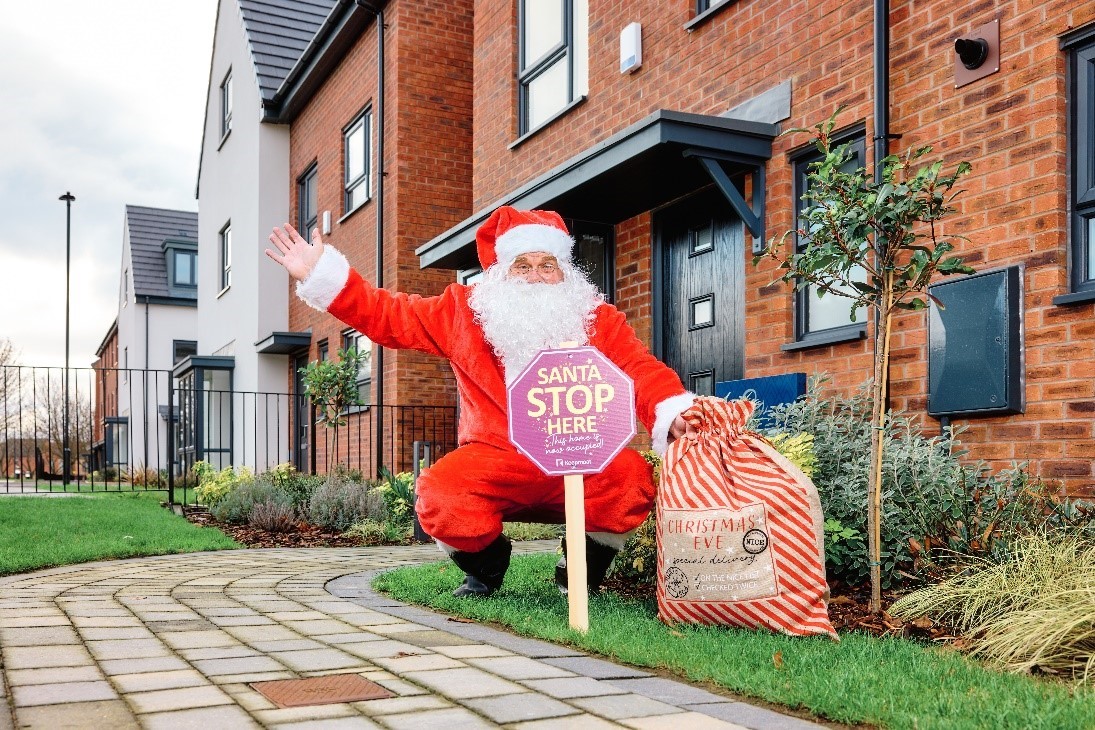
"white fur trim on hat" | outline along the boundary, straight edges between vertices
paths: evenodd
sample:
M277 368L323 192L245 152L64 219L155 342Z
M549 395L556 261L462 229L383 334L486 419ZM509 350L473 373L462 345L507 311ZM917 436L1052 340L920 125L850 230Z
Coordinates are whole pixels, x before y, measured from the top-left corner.
M345 256L330 245L326 245L321 257L307 279L296 283L296 292L299 298L317 310L326 311L345 286L349 276L350 266Z
M515 226L496 238L495 253L499 262L506 263L513 261L519 254L540 251L554 255L560 262L571 263L571 252L575 241L560 229L550 225L529 223Z
M696 396L692 393L684 393L666 399L657 404L655 411L656 419L651 433L652 441L652 449L660 456L667 450L669 429L676 417L693 405Z

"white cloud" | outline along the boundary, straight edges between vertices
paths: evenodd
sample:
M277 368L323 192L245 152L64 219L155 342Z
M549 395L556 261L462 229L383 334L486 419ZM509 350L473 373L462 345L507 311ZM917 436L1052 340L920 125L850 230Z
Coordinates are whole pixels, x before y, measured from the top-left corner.
M10 338L21 352L22 364L60 365L64 359L65 206L57 197L69 190L77 197L72 207L70 363L86 367L116 314L124 207L127 203L196 211L194 195L211 48L216 0L163 3L140 0L53 0L48 3L2 3L0 85L10 106L0 118L0 200L4 223L0 230L0 267L9 280L0 290L0 338Z

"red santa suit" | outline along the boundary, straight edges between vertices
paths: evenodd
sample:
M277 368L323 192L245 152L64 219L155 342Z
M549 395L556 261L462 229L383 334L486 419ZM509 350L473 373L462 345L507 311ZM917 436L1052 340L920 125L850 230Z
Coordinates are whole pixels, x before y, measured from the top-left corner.
M460 403L458 447L421 474L416 487L418 516L423 529L437 540L460 551L479 552L501 535L503 518L532 511L564 513L563 477L545 475L509 442L506 372L467 300L473 287L452 283L439 296L425 297L376 288L351 268L341 253L327 247L311 276L298 286L298 294L311 305L329 312L382 347L411 349L448 358L455 375ZM600 303L587 330L588 344L597 348L635 381L637 417L652 434L655 450L664 450L671 421L692 403L694 395L686 393L677 374L651 355L614 305ZM589 532L626 533L640 525L653 506L654 492L651 468L636 450L625 449L599 474L585 476L586 527ZM481 263L485 270L498 259L506 266L517 254L538 251L553 253L562 261L569 261L572 241L562 228L564 239L544 230L552 225L519 225L528 218L521 218L508 230L505 221L494 223L499 234L477 235ZM524 216L539 211L517 211Z

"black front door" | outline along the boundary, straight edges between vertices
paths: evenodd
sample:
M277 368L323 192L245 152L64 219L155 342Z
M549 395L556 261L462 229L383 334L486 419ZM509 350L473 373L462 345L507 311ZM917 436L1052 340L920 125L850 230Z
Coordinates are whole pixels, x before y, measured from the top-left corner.
M662 268L661 273L662 359L679 374L686 388L700 395L714 395L716 382L741 378L743 374L744 350L744 275L745 253L742 223L719 191L709 189L656 214L655 234L660 245Z

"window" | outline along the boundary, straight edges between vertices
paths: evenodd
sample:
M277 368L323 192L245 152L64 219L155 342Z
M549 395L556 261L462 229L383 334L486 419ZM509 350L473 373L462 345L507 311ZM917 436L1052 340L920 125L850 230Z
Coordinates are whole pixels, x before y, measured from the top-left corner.
M372 116L371 109L366 111L352 123L344 132L344 209L346 213L351 212L369 200L371 187L370 176L370 149Z
M587 44L588 28L587 0L519 0L519 46L518 79L520 87L519 106L519 133L523 135L545 124L585 93L588 74Z
M221 121L221 132L222 138L228 134L231 130L233 100L232 99L232 73L230 69L220 87Z
M298 179L297 183L298 187L298 231L305 240L310 240L311 232L316 226L318 218L317 189L317 166L313 163Z
M126 308L129 298L129 270L125 269L123 272L123 289L121 306Z
M318 344L318 354L317 358L319 362L326 362L329 358L329 350L328 341L325 339Z
M1071 219L1070 266L1070 288L1073 295L1083 295L1082 300L1095 299L1095 27L1088 26L1078 34L1066 37L1062 45L1069 53L1068 107L1070 111L1069 128L1069 149L1072 187L1069 200Z
M372 343L368 338L353 330L343 333L343 348L347 350L352 348L364 355L364 359L361 361L357 377L358 390L360 403L367 406L370 402L370 392L372 367L371 363Z
M127 417L106 417L104 428L104 437L106 448L105 461L104 465L109 467L128 466L129 427Z
M696 7L697 14L704 12L723 4L728 0L697 0Z
M197 352L197 342L186 340L173 340L173 364L177 364L188 357L196 356Z
M128 350L127 346L123 348L123 359L122 363L123 375L123 382L128 382L129 375Z
M176 250L173 253L173 284L180 286L196 286L196 252Z
M221 230L219 235L220 245L220 251L221 273L220 282L222 291L228 289L231 284L231 242L232 238L231 231L231 224L229 221Z
M862 337L866 320L865 307L858 307L852 314L852 301L842 296L822 293L817 286L811 284L796 293L795 312L796 341L819 344ZM820 159L820 154L811 148L810 152L794 158L795 192L795 212L797 220L809 203L802 198L809 195L807 174L812 163ZM846 172L864 167L865 155L865 140L862 128L858 128L835 138L837 144L848 143L852 155L842 168ZM810 238L796 234L796 244L801 251L807 244ZM860 267L853 275L865 280L866 274Z

